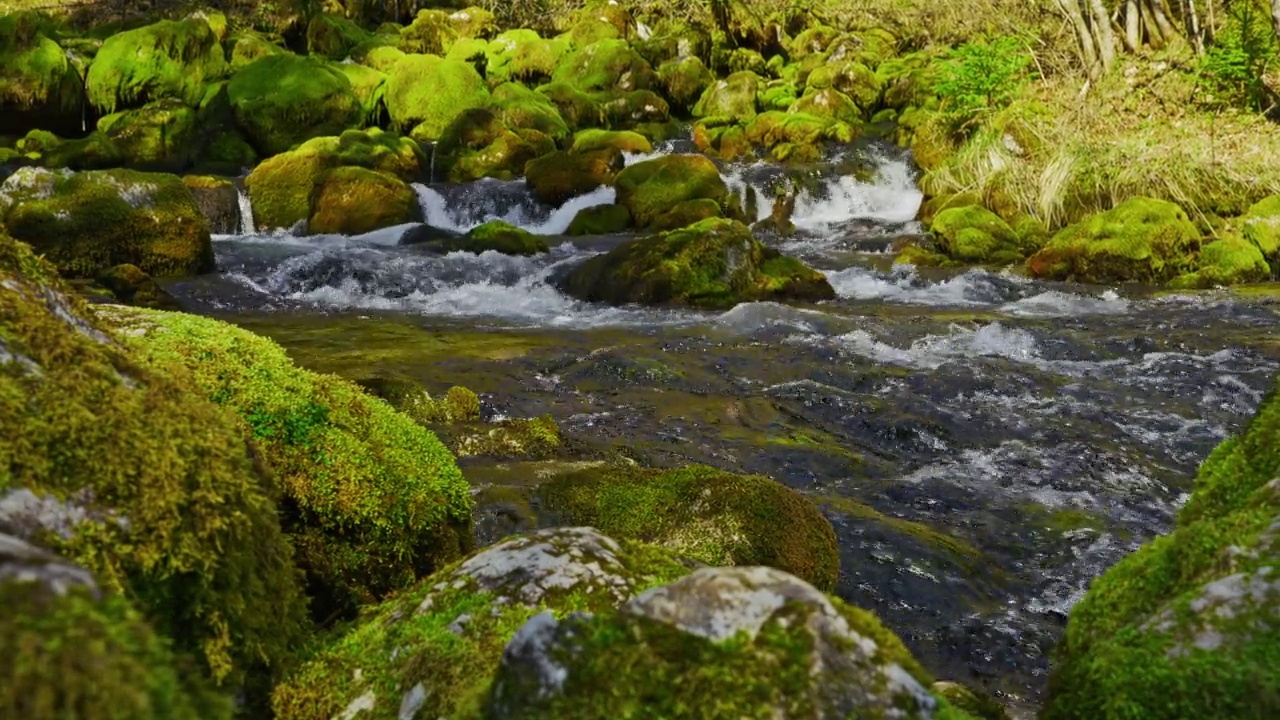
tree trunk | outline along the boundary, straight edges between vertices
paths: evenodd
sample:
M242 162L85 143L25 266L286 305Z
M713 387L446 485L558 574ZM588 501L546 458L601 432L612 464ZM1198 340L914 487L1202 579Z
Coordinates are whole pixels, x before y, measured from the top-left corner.
M1102 62L1104 72L1110 69L1114 63L1115 55L1115 41L1109 16L1102 0L1088 0L1092 16L1092 26L1093 36L1099 49L1099 57Z
M1076 32L1080 47L1082 61L1090 78L1095 79L1102 74L1104 69L1101 64L1093 36L1088 23L1082 11L1079 0L1057 0L1060 9L1067 18Z
M1140 17L1137 6L1137 0L1126 0L1124 8L1125 32L1125 45L1130 52L1135 52L1140 49L1142 40L1141 36Z

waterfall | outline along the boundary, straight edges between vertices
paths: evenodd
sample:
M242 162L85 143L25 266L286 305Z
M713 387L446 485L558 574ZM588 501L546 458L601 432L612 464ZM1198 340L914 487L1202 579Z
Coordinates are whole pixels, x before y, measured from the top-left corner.
M247 193L240 183L236 183L240 220L240 234L245 235L255 234L256 232L252 210L251 201Z

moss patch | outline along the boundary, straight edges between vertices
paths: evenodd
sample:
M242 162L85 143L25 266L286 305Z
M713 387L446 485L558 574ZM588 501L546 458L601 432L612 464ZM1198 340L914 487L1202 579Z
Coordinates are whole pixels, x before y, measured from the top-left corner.
M1070 279L1088 282L1165 282L1193 270L1201 236L1183 210L1173 203L1147 198L1133 198L1113 209L1090 217L1059 232L1046 247L1027 260L1027 267L1034 276L1053 279Z
M647 227L659 216L681 202L688 200L709 199L723 205L728 195L728 189L713 162L701 155L669 155L631 165L617 175L615 183L618 195L618 203L627 207L638 227Z
M326 173L315 190L308 227L310 232L317 233L361 234L382 228L421 220L421 210L417 195L409 185L394 175L360 167L349 166L336 168Z
M436 141L440 138L447 127L465 110L486 105L489 99L489 92L484 80L469 63L455 60L448 60L432 55L406 55L389 68L385 99L392 122L401 130L412 130L413 138L421 142Z
M227 90L237 124L262 156L275 155L317 135L335 135L360 123L366 114L346 75L318 58L273 53L256 60L237 72L230 80Z
M229 70L219 39L205 19L196 18L177 21L167 20L110 36L97 53L86 77L85 86L89 99L96 108L109 112L166 98L178 99L190 106L196 106L203 96L205 85L224 76Z

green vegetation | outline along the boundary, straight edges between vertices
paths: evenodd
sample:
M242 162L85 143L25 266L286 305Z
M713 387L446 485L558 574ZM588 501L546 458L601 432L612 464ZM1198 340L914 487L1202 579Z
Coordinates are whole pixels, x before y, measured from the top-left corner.
M227 91L237 124L255 147L264 157L287 151L297 144L320 135L336 135L357 125L367 114L355 92L347 75L319 59L288 54L268 54L250 63L235 73L228 84Z
M205 84L226 76L228 67L219 39L205 19L188 19L179 21L165 21L113 35L104 42L90 66L85 82L87 96L94 106L105 112L112 112L168 97L177 98L192 106L198 104L204 94Z

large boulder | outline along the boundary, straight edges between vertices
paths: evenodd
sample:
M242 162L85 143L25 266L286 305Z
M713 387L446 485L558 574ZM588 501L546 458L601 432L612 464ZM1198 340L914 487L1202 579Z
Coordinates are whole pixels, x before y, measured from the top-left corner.
M236 234L242 231L239 203L239 193L234 183L230 179L208 176L191 175L183 177L183 182L191 192L197 206L210 224L210 229L213 234Z
M677 554L712 565L765 565L787 571L824 590L832 590L838 578L839 560L834 531L817 506L801 494L766 477L757 475L740 475L697 465L673 470L652 470L631 466L602 466L558 476L538 488L539 522L557 525L590 525L615 538L628 538L662 546Z
M402 30L397 41L397 48L408 54L422 54L443 55L459 37L457 29L450 21L449 13L438 9L421 9L410 25Z
M1251 207L1240 219L1241 229L1244 238L1254 244L1273 267L1273 271L1280 269L1280 195L1275 195L1260 201Z
M1008 263L1023 259L1026 254L1017 234L1004 220L982 206L970 205L945 209L937 214L933 221L931 229L939 249L954 260L976 263Z
M612 149L604 149L585 152L572 152L556 151L530 161L523 170L529 187L539 201L558 206L573 197L591 192L599 187L611 185L616 175L624 166L622 153Z
M190 372L194 390L233 413L244 438L257 444L263 464L270 469L290 510L282 522L312 589L311 611L319 620L379 599L457 558L470 544L470 495L452 456L432 433L340 377L313 373L296 367L276 343L220 321L181 314L132 309L118 314L116 322L128 331L127 340L139 356L153 363L181 366Z
M15 718L78 718L95 716L144 720L231 720L231 702L199 688L191 694L189 684L201 684L199 678L181 674L168 644L152 630L122 596L103 592L88 571L0 531L0 600L5 610L0 616L0 674L6 681L0 688L0 705Z
M64 50L56 42L40 32L38 17L30 13L15 13L0 17L0 108L0 134L23 134L33 127L68 132L77 129L82 118L83 92L80 74Z
M136 599L139 611L184 654L195 656L203 672L231 687L251 676L278 672L305 637L305 602L293 563L293 549L281 531L271 476L247 441L237 418L193 390L196 380L183 366L142 361L57 278L55 268L22 243L0 234L0 366L0 525L9 534L52 547L96 574L106 589ZM79 653L95 653L102 647L79 641Z
M188 168L196 156L197 128L197 112L179 100L167 99L150 103L140 108L104 116L98 122L97 127L107 141L112 144L125 164L136 169L165 172L180 172Z
M649 236L590 259L573 269L560 283L564 291L579 299L614 304L684 305L711 308L727 308L741 302L769 300L822 300L834 298L834 291L823 275L797 260L784 256L757 240L746 226L736 221L721 219L708 219L682 229Z
M1273 390L1263 401L1255 417L1241 434L1220 444L1201 465L1192 495L1180 512L1173 531L1155 539L1099 576L1071 613L1064 637L1056 650L1043 719L1128 716L1157 719L1192 718L1270 718L1280 714L1280 582L1280 420L1280 394Z
M1266 281L1272 274L1272 268L1257 245L1239 236L1227 235L1205 245L1200 252L1197 262L1198 269L1194 272L1183 275L1171 281L1171 286L1186 288L1209 288L1244 283Z
M106 40L95 56L85 79L85 87L89 100L100 110L108 113L168 98L179 100L194 108L202 99L206 85L225 76L229 68L219 39L205 18L190 18L178 21L166 20L113 35Z
M664 551L630 541L614 541L589 528L561 528L510 539L441 571L406 592L373 610L353 630L337 638L275 690L273 704L278 720L296 720L360 715L371 720L394 720L407 717L475 717L507 642L521 625L543 611L562 616L575 612L606 612L641 592L684 575L689 569Z
M516 29L501 33L487 44L485 51L486 59L486 77L493 83L500 83L514 80L534 84L550 79L560 58L568 51L568 43L543 39L534 30Z
M319 137L308 141L294 150L272 157L255 168L245 181L250 196L256 226L260 228L289 228L319 215L322 226L340 229L347 221L333 215L321 204L320 192L331 172L344 167L364 168L376 172L378 177L361 174L356 180L364 179L375 185L377 194L394 202L389 209L365 208L359 212L358 227L367 228L382 223L395 224L411 221L420 212L403 201L413 190L407 185L422 173L427 161L420 147L410 139L376 129L366 131L348 131L337 137ZM347 188L352 188L352 173L343 174ZM358 225L353 218L351 227Z
M422 212L416 192L401 179L391 174L354 166L336 167L326 173L315 188L311 203L312 208L308 223L308 231L314 233L363 234L377 229L421 220Z
M639 133L631 131L615 131L599 129L588 129L577 132L574 136L569 151L576 153L583 153L606 149L614 149L620 152L644 154L653 153L653 146L649 139Z
M1101 283L1128 281L1162 283L1194 270L1200 243L1200 233L1181 208L1170 202L1148 198L1132 198L1111 210L1095 214L1058 232L1046 246L1027 260L1027 268L1034 277Z
M647 227L660 216L681 202L689 200L708 199L724 205L728 197L728 189L714 163L702 155L669 155L633 164L622 171L615 178L619 204L626 206L638 227Z
M661 88L673 108L679 111L690 111L710 85L715 82L715 77L707 68L700 58L691 56L661 64L658 68L657 73Z
M757 115L757 96L764 81L754 73L747 71L731 74L725 79L717 82L708 87L697 102L692 111L695 118L725 118L740 122L750 122Z
M568 83L583 91L621 91L650 90L658 87L657 77L646 60L637 53L624 39L606 39L587 45L564 56L557 65L552 76L552 81Z
M149 274L160 276L183 276L211 271L215 267L209 225L189 190L177 176L120 170L74 172L23 168L0 184L0 218L14 237L30 244L57 266L60 272L70 277L92 277L100 271L122 263L134 264Z
M623 206L615 204L593 206L582 209L575 215L566 231L567 236L604 235L621 232L631 227L631 219L630 212Z
M484 80L470 63L446 59L431 55L406 55L388 69L385 102L392 122L402 130L411 130L412 137L420 142L433 142L439 140L451 123L466 110L485 106L489 100L489 90Z
M259 153L265 157L283 152L310 138L321 135L336 135L359 124L363 118L363 108L345 74L319 58L282 54L270 54L256 60L237 72L228 83L227 91L236 122Z
M489 718L566 720L626 716L639 706L653 716L671 719L765 717L926 719L963 716L928 691L931 679L897 638L870 614L828 597L801 580L771 567L702 568L675 582L640 594L615 612L556 617L548 612L534 617L519 630L505 650L482 715Z
M555 146L555 142L548 136L536 130L512 127L502 120L501 112L491 108L473 108L463 112L445 130L435 149L435 172L438 178L457 183L464 183L487 177L509 180L521 176L527 163Z

